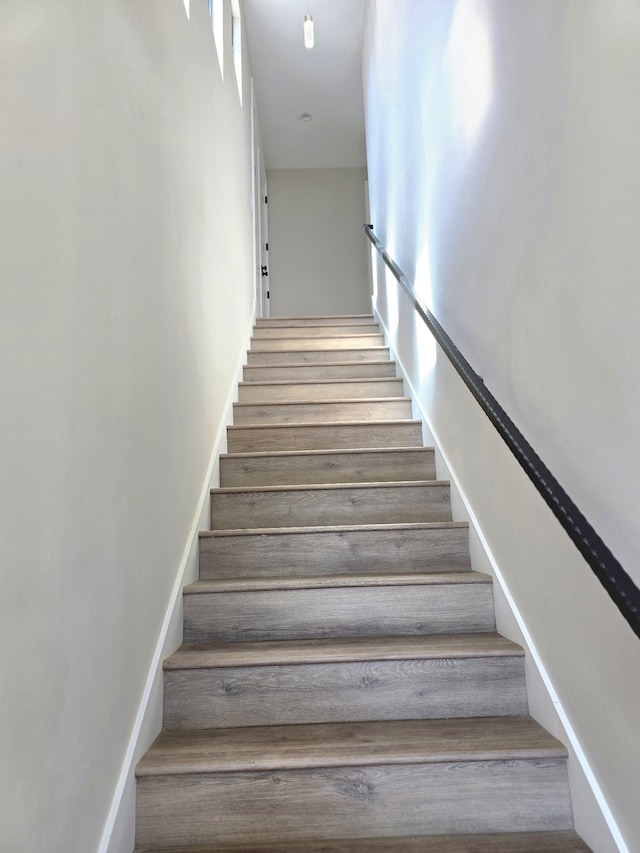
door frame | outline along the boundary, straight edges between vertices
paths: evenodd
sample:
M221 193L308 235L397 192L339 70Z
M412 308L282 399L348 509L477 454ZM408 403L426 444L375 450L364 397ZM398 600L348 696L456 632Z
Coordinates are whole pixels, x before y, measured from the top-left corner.
M252 207L254 238L253 243L254 281L254 296L256 317L270 317L270 273L268 255L268 196L266 175L254 89L253 78L251 84L251 122L252 144Z

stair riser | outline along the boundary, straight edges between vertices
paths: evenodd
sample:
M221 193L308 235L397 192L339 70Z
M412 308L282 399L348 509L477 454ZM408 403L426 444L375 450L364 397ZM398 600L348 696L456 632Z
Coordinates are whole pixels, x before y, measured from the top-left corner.
M329 453L288 456L249 456L243 457L223 456L220 460L220 482L222 487L241 487L279 485L296 485L328 483L396 482L436 479L434 452L428 449L415 452L406 450L383 453Z
M380 327L374 322L369 323L317 326L279 326L275 327L261 326L256 326L253 331L253 340L260 340L274 338L292 338L303 339L349 335L380 335Z
M527 713L523 660L520 656L495 658L377 661L306 665L260 666L165 671L164 728L225 727L349 721L523 715Z
M403 397L403 380L396 378L359 381L328 382L296 384L291 382L285 385L271 384L243 384L239 386L239 402L256 404L263 403L272 404L282 402L369 398L396 397Z
M395 363L390 361L359 362L317 365L251 366L245 366L243 370L243 378L245 382L284 381L331 380L367 379L374 378L395 377L396 373Z
M233 417L234 425L321 423L331 422L397 420L412 417L411 404L410 399L397 399L331 402L282 403L274 404L233 404Z
M256 318L256 327L262 328L330 326L357 325L361 324L365 325L369 325L376 322L372 314L367 314L363 315L334 315L299 317L284 317Z
M251 340L251 352L257 352L321 351L328 350L332 351L347 350L357 348L384 346L384 336L380 334L358 334L356 335L347 335L310 338L267 338Z
M229 453L302 450L327 450L361 448L410 447L420 447L422 443L422 429L420 423L407 421L403 423L352 423L289 426L243 427L230 427L227 431L227 445Z
M223 641L297 639L346 636L374 636L382 634L409 635L431 633L476 633L495 630L491 584L486 583L458 584L443 584L434 585L409 585L394 587L361 587L188 594L184 595L184 642L201 643L216 640Z
M293 365L311 365L332 364L338 362L342 363L377 362L389 358L389 348L382 346L374 346L367 348L361 348L322 350L269 352L252 350L247 353L247 365L252 366Z
M404 485L362 486L358 488L348 488L270 491L211 492L211 530L358 524L444 522L451 520L448 485L434 484L420 486Z
M147 777L138 780L138 845L162 847L213 843L256 843L268 837L282 841L309 839L448 833L530 831L570 829L572 824L566 769L563 761L547 760L484 761L430 764L362 766L321 769Z
M467 528L453 528L347 531L341 532L232 536L200 537L200 578L204 580L229 577L259 577L304 575L315 577L324 575L372 572L395 574L417 572L439 573L468 571L470 566Z

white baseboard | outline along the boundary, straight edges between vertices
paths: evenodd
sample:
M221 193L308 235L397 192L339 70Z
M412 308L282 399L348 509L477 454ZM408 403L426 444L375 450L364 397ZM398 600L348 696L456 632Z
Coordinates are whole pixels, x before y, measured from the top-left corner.
M179 565L147 675L144 688L98 848L98 853L132 853L135 841L135 765L159 733L162 723L162 661L175 651L182 642L182 590L186 583L198 578L198 540L200 531L209 528L209 490L219 485L219 456L226 451L226 427L233 422L233 404L236 400L238 383L241 379L245 358L244 353L249 348L251 333L255 320L255 307L236 369L235 376L226 399L222 418L215 437L208 467L189 533Z
M568 748L574 817L578 832L581 821L592 829L593 838L584 839L593 846L594 853L630 853L577 735L553 685L552 681L495 557L482 531L478 520L450 461L442 449L442 443L428 413L408 376L402 361L383 320L374 306L373 311L381 327L419 417L421 418L451 481L452 502L456 496L463 517L455 520L466 520L482 551L482 566L473 565L475 569L491 573L497 583L512 618L504 620L506 624L498 624L498 630L524 647L528 661L527 684L532 716L548 728L552 727L555 735Z

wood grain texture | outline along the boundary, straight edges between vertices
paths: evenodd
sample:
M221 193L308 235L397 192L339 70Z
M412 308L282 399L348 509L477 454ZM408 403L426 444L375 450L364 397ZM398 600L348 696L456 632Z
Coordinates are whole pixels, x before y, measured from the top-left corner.
M334 335L327 337L314 337L294 338L286 337L252 338L250 344L251 352L279 352L298 351L302 352L322 350L334 352L338 351L369 347L384 346L384 337L381 333L373 334L360 333L349 335Z
M346 577L355 573L461 572L470 569L467 523L456 522L444 524L345 526L325 528L274 529L257 532L249 530L236 533L224 531L200 533L200 578L271 576L275 574L283 577L303 573L308 576L329 575L339 572Z
M269 404L233 403L233 421L235 425L254 424L289 424L354 421L360 422L369 421L395 420L413 417L410 398L394 398L283 402Z
M308 338L327 337L335 335L380 335L380 326L373 321L369 323L350 323L317 325L284 325L274 326L256 325L253 331L253 339L258 340L269 338Z
M333 525L346 524L407 523L451 521L449 483L437 481L424 481L416 483L382 483L287 486L217 489L211 491L211 530Z
M259 643L225 643L185 646L165 661L165 728L255 725L406 718L515 715L527 713L522 648L495 634L398 637L393 636Z
M275 842L264 844L219 845L195 848L163 848L163 853L592 853L590 849L578 835L570 831L530 832L440 835L428 836L407 836L387 838L340 839L333 841L297 841L292 844ZM136 848L136 853L159 853L159 848Z
M441 657L326 663L259 665L255 666L175 668L165 671L164 728L169 729L273 725L378 720L472 717L528 714L523 659L520 655L504 656Z
M392 482L435 479L435 461L433 448L385 449L326 451L287 451L276 453L236 454L221 454L220 459L220 483L222 487L262 485L288 485L336 483Z
M253 727L241 729L215 728L186 731L163 731L136 767L137 777L159 774L219 773L352 766L373 766L392 763L413 764L476 761L492 762L566 758L566 748L529 716L462 719L405 720L326 724Z
M460 659L473 658L525 656L522 647L495 633L488 632L480 634L399 636L380 636L376 637L283 641L256 643L215 643L204 645L184 645L163 663L165 670L219 667L262 666L373 661Z
M417 420L308 424L299 425L239 426L228 426L227 431L227 445L230 453L243 452L295 450L321 450L401 447L422 447L422 424Z
M337 380L333 379L317 380L302 380L298 382L277 381L269 382L241 382L238 387L239 403L267 403L345 399L393 397L403 397L403 379L394 377L375 377L370 379L352 379Z
M276 841L398 835L403 832L408 834L561 830L571 829L571 813L565 765L561 759L462 761L422 764L393 764L237 773L174 775L138 779L138 843L155 844L258 842L270 837Z
M277 365L332 364L338 362L365 362L369 361L376 362L389 359L390 353L389 348L384 346L370 346L339 350L277 351L272 352L251 350L247 353L247 365Z
M245 382L276 381L335 380L396 377L396 362L388 360L379 361L343 362L337 360L333 363L319 364L255 366L247 365L243 368L243 378Z
M184 596L184 640L188 643L200 643L212 641L262 640L356 636L369 636L378 634L473 633L495 630L491 584L442 583L434 584L407 583L396 586L371 585L316 588L265 589L257 591L221 592L201 592Z

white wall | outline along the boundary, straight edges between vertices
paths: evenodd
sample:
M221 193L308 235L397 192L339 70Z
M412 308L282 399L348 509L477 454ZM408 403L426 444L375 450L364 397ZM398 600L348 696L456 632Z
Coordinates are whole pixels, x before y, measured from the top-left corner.
M230 57L222 82L205 0L192 0L189 21L182 0L59 0L4 0L0 5L0 110L2 116L0 218L0 397L2 404L0 439L0 636L0 849L19 853L97 850L120 775L165 613L199 507L212 450L251 321L253 307L249 67L245 67L245 110L241 110ZM117 851L130 851L134 840L124 832ZM131 810L133 789L128 775L126 808Z
M384 243L479 373L634 579L640 585L640 454L636 451L640 424L640 349L638 342L640 243L638 236L640 105L634 90L640 74L640 6L628 0L536 0L370 0L365 28L364 68L371 220ZM618 825L630 850L640 849L640 726L640 643L442 357L438 358L394 285L378 268L377 307L458 482L470 503L593 772ZM606 833L593 824L576 785L574 792L577 826L596 851L610 849Z
M269 270L272 316L288 316L365 313L371 312L371 304L367 249L361 228L365 220L365 190L366 170L362 168L336 168L332 169L308 169L268 170Z

